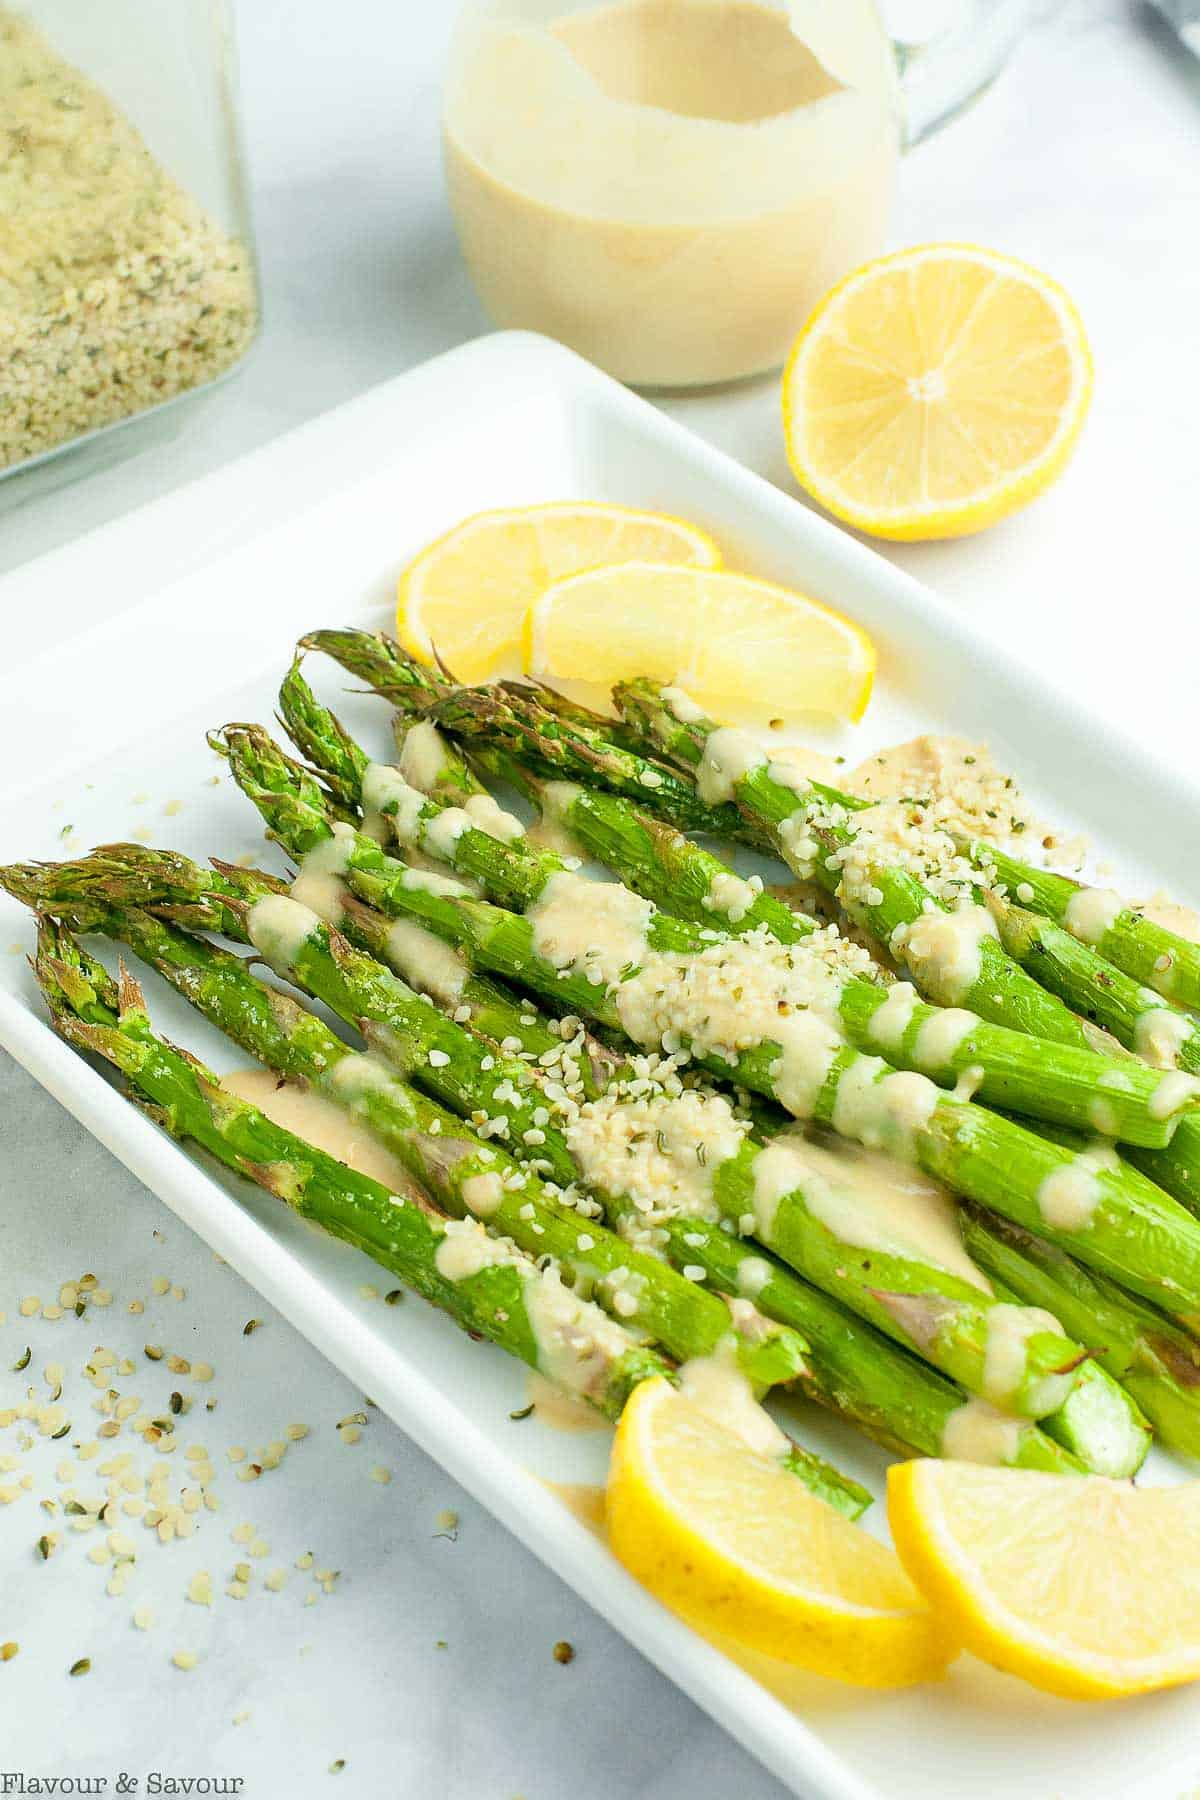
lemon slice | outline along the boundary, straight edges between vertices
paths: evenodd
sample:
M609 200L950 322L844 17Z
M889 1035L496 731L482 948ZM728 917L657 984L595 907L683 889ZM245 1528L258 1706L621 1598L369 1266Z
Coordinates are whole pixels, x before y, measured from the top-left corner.
M767 719L811 710L857 721L870 699L876 657L872 642L851 620L796 592L737 573L677 567L646 561L586 571L552 584L530 608L525 635L526 672L551 680L584 680L605 685L638 675L680 685L705 709L718 713L750 713Z
M1064 468L1086 416L1092 385L1091 357L1082 324L1068 296L1052 279L1011 258L982 249L952 244L916 248L867 264L834 289L812 315L793 348L783 379L784 430L789 461L800 485L827 510L869 533L892 539L942 538L970 534L1009 514L1045 490Z
M516 670L522 622L530 602L551 583L580 569L639 558L715 569L722 561L716 543L693 524L666 516L602 504L570 502L481 513L468 519L421 552L402 572L398 584L397 631L406 648L424 662L434 661L434 647L460 681L479 682L504 669Z
M1172 1488L1141 1488L1099 1477L1079 1478L928 1459L894 1466L889 1470L888 1505L893 1536L903 1564L961 1641L984 1660L1054 1694L1079 1699L1127 1695L1197 1679L1200 1670L1200 1482Z
M952 1652L947 1636L890 1551L809 1491L776 1463L758 1455L659 1378L639 1385L622 1415L614 1445L607 1494L609 1541L620 1561L658 1598L698 1628L794 1665L866 1687L890 1687L913 1683L939 1672Z

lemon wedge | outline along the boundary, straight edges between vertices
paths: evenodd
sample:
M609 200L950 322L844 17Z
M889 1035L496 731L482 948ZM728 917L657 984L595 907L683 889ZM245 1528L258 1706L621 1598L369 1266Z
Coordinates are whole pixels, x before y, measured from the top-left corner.
M1200 1483L1148 1489L1100 1477L1079 1478L930 1459L892 1466L888 1475L888 1510L894 1541L905 1567L960 1641L982 1659L1051 1693L1079 1699L1121 1696L1180 1684L1200 1677L1200 1512Z
M638 675L682 686L707 711L772 718L809 710L857 721L870 698L875 669L874 645L850 619L796 592L741 574L642 561L582 572L550 585L529 610L525 635L525 671L547 680L580 680L608 685Z
M1052 279L1012 258L970 246L935 243L868 263L832 290L812 315L793 348L783 378L784 431L789 462L801 487L830 512L869 533L892 539L931 539L973 534L1041 494L1063 470L1082 426L1092 390L1092 362L1082 324L1068 296Z
M774 1461L759 1456L660 1378L639 1385L621 1417L614 1445L607 1492L608 1540L619 1559L657 1598L697 1627L782 1661L869 1688L907 1685L939 1673L952 1653L953 1644L889 1549L816 1497Z
M568 502L481 513L469 518L420 552L400 574L396 625L405 648L424 662L434 661L434 647L458 679L472 684L517 667L522 622L531 601L550 584L574 572L600 564L642 559L712 568L720 566L720 552L714 541L692 524L663 515L599 503Z

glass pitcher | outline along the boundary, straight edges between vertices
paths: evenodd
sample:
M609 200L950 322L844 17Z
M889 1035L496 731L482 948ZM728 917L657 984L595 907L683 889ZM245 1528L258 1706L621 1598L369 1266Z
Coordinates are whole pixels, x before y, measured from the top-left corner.
M1030 11L1028 0L973 0L953 29L924 47L897 45L886 33L871 0L466 0L452 48L442 117L449 198L468 267L493 321L551 334L633 386L674 387L725 382L778 367L810 309L836 281L882 248L899 153L959 110L996 72Z
M0 477L84 443L107 450L113 431L213 382L240 361L258 329L257 287L235 105L232 41L226 0L0 0Z

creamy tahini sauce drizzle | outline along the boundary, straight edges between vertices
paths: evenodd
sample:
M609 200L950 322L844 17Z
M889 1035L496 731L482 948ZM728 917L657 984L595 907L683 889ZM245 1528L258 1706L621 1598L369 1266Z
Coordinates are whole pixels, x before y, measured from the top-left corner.
M1063 1334L1059 1321L1048 1312L1035 1307L1014 1305L1001 1302L992 1307L988 1313L982 1388L983 1396L998 1407L1012 1403L1026 1379L1028 1342L1035 1334L1048 1333L1060 1338Z
M697 786L701 799L709 806L732 801L738 783L753 770L765 765L768 760L767 753L759 743L746 733L723 726L711 733L706 740L697 774Z
M912 1048L913 1060L925 1071L939 1071L949 1068L955 1055L965 1040L980 1023L979 1015L957 1007L946 1007L937 1011L921 1025Z
M1200 1093L1200 1079L1187 1073L1175 1071L1165 1074L1158 1083L1148 1103L1147 1111L1153 1119L1161 1121L1172 1117Z
M889 989L885 1000L872 1016L869 1023L870 1035L881 1050L895 1050L899 1048L911 1023L915 1009L920 1002L915 988L909 982L897 982Z
M837 1134L873 1150L883 1150L900 1160L914 1161L916 1136L927 1124L942 1097L940 1090L925 1076L914 1072L887 1072L887 1065L877 1058L863 1056L840 1076L831 1121Z
M771 1071L777 1098L800 1117L809 1115L843 1041L835 1023L841 982L819 958L800 948L789 950L753 935L707 945L702 952L684 955L669 953L645 955L638 972L616 990L615 1004L624 1029L638 1042L673 1052L688 1045L697 1056L713 1054L733 1064L741 1050L767 1043L779 1050Z
M580 1299L563 1283L554 1269L547 1269L524 1283L523 1294L526 1312L538 1349L539 1366L547 1378L574 1392L593 1392L607 1369L629 1349L631 1340L626 1332L594 1304Z
M1137 1054L1151 1066L1168 1070L1176 1067L1182 1047L1195 1035L1196 1025L1187 1015L1162 1006L1157 996L1147 991L1147 1008L1136 1018L1133 1046Z
M446 875L435 868L413 863L401 878L401 886L408 891L421 891L448 897L469 897L478 891L461 880Z
M796 1117L809 1118L845 1042L837 1022L842 979L819 956L800 947L786 948L756 934L707 945L703 951L682 955L649 951L646 939L653 908L625 888L556 872L529 913L534 949L557 968L585 973L592 982L614 988L616 1010L626 1032L642 1046L720 1056L732 1064L742 1050L767 1043L779 1052L770 1070L776 1098ZM927 1123L941 1095L923 1074L890 1072L878 1058L860 1057L839 1079L834 1122L840 1134L899 1156L912 1158L916 1133Z
M595 1484L560 1483L538 1476L542 1485L557 1497L570 1513L603 1541L607 1537L606 1518L606 1492L603 1486ZM565 1398L564 1403L581 1412L586 1411L598 1420L602 1428L606 1422L591 1409Z
M291 887L291 898L309 907L323 920L335 924L342 914L346 891L343 876L349 865L356 834L351 826L343 822L333 824L333 835L314 846L301 860L297 875Z
M647 949L646 932L655 908L620 884L598 882L567 870L552 874L535 904L526 911L535 952L557 968L583 975L595 985L614 986L628 969L644 961Z
M556 1430L570 1433L593 1432L606 1429L609 1424L601 1412L578 1397L559 1388L536 1370L528 1370L526 1382L526 1399L534 1406L536 1419L542 1424ZM602 1525L604 1489L600 1488L580 1490L599 1497L599 1518ZM564 1497L565 1491L556 1487L555 1491Z
M740 1294L751 1299L756 1298L772 1277L772 1265L764 1258L751 1256L744 1259L739 1265L737 1273L737 1285Z
M1042 1179L1037 1192L1038 1211L1046 1224L1056 1229L1069 1232L1083 1229L1089 1224L1096 1209L1103 1199L1103 1188L1098 1176L1105 1171L1117 1171L1121 1166L1117 1152L1109 1144L1099 1144L1080 1152Z
M287 895L269 894L258 899L251 908L246 923L247 934L252 945L277 973L286 974L305 943L322 924L322 920L314 910Z
M518 818L501 807L491 794L473 794L464 801L464 809L476 827L501 842L511 843L525 836L525 828Z
M780 854L791 871L802 881L811 880L815 871L820 847L812 832L811 823L807 809L801 807L781 821L776 828Z
M783 1133L764 1149L755 1163L753 1207L760 1237L770 1244L780 1203L790 1194L800 1194L808 1211L842 1242L866 1250L916 1260L955 1275L986 1293L991 1285L964 1249L953 1199L945 1189L915 1169L886 1156L850 1144L831 1148L811 1142L798 1131Z
M435 856L446 862L453 862L458 841L467 831L478 828L470 813L459 807L447 807L429 819L422 821L418 828L420 842Z
M281 1084L275 1072L260 1068L246 1068L222 1076L220 1086L258 1108L273 1122L400 1195L412 1195L415 1184L399 1160L373 1138L363 1122L332 1100L294 1083Z
M473 1218L447 1220L443 1237L435 1252L435 1266L444 1279L455 1283L470 1279L488 1268L510 1266L520 1270L529 1266L511 1244L504 1239L491 1237L483 1225ZM523 1290L527 1303L531 1282L526 1281Z
M460 999L469 974L468 966L455 949L411 919L401 918L390 924L384 946L385 961L412 987L433 997L445 1005L455 1005Z
M783 1106L797 1118L805 1119L811 1117L838 1055L844 1045L839 1031L816 1014L802 1014L783 1021L774 1034L780 1049L780 1055L771 1072L776 1097Z
M800 794L808 793L814 781L832 787L840 786L840 769L832 758L822 753L797 745L773 746L770 752L769 773L773 781Z
M462 1183L460 1191L463 1202L473 1216L486 1220L498 1211L503 1201L504 1189L501 1177L495 1171L468 1176Z
M436 725L430 720L420 720L407 729L400 751L398 767L404 780L427 795L433 792L445 764L446 750L444 741Z
M396 1073L386 1062L372 1054L349 1053L334 1066L330 1080L337 1093L353 1103L371 1091L389 1087L396 1079Z
M561 856L583 855L584 847L567 824L567 816L572 806L587 791L577 784L567 781L548 781L541 785L538 796L540 816L526 831L526 839L536 847L551 851Z
M971 1399L950 1413L942 1430L942 1454L951 1459L996 1466L1005 1466L1016 1462L1024 1427L1021 1420L1000 1410L985 1400Z
M1144 903L1139 903L1136 908L1148 921L1192 943L1200 943L1200 915L1194 909L1172 900L1164 894L1156 894Z
M660 690L662 699L677 721L681 723L697 723L706 717L704 710L683 689L676 687L665 687Z
M1112 889L1082 888L1072 895L1063 915L1063 923L1067 930L1079 940L1090 945L1097 945L1108 932L1119 915L1128 909L1128 904L1123 897Z
M950 914L935 907L910 923L900 925L891 935L890 950L911 971L922 990L944 1006L957 1006L980 978L982 945L988 939L998 940L997 925L985 906L970 905Z
M407 781L397 767L370 762L364 772L361 791L363 811L387 816L396 837L403 843L413 841L418 833L420 815L429 802L427 796Z
M679 1388L683 1397L700 1412L737 1437L752 1451L766 1457L780 1457L790 1449L789 1439L755 1398L750 1382L737 1365L735 1344L732 1338L708 1356L693 1358L683 1364L679 1372Z

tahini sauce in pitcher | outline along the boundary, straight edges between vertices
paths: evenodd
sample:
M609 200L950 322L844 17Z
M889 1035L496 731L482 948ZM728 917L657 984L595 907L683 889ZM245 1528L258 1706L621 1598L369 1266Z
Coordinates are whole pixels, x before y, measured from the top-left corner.
M465 256L485 305L497 324L535 329L561 339L626 382L654 387L721 382L778 366L812 306L839 277L880 248L899 150L893 56L870 0L837 0L833 7L791 0L791 10L755 0L619 0L534 21L539 0L495 0L468 8L453 55L443 118L449 193Z

